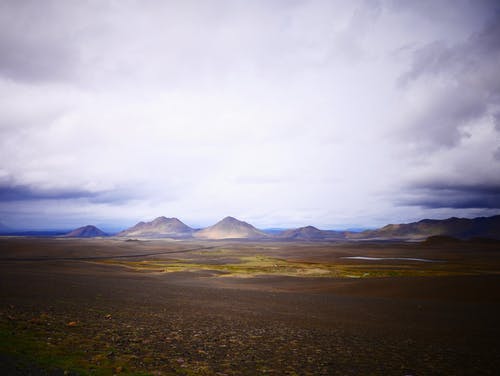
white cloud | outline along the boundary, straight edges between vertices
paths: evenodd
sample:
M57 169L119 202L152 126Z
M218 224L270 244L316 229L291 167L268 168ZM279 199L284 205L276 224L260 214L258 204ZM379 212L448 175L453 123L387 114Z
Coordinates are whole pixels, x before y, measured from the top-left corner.
M465 123L462 130L471 136L460 144L453 134L435 128L436 108L459 114L463 106L454 105L448 84L438 91L439 81L432 78L402 87L396 84L404 74L412 71L414 53L442 38L452 47L483 27L487 5L478 5L475 13L464 7L452 17L438 6L431 22L422 8L394 6L391 2L211 2L93 2L80 4L55 1L46 11L36 1L21 7L9 2L12 20L26 19L40 11L46 18L32 23L24 36L10 22L2 24L1 56L22 56L22 64L5 58L0 63L0 184L11 197L16 188L31 201L5 199L0 205L1 222L45 227L48 217L54 226L83 220L126 225L160 215L177 216L194 226L205 226L226 215L237 216L261 226L289 226L311 224L321 227L376 225L423 216L454 214L454 210L399 207L409 184L444 170L447 177L466 159L471 160L467 169L481 185L495 174L499 165L484 165L485 158L472 156L476 150L497 150L494 128ZM452 146L448 151L422 153L417 137L430 137L438 144ZM34 199L39 191L65 192L65 200ZM52 64L36 64L40 55ZM490 122L483 117L472 117L470 121ZM401 140L400 133L415 137ZM415 130L415 124L427 124Z

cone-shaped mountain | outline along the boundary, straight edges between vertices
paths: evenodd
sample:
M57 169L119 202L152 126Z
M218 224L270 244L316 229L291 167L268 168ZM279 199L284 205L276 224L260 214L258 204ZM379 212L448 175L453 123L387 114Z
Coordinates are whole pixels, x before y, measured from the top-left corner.
M229 216L216 223L216 224L196 232L194 236L203 239L261 239L266 237L268 235L248 223Z
M307 226L305 227L301 227L296 229L292 229L284 231L277 236L277 237L292 240L339 240L344 238L344 234L343 232L327 230L321 230L313 226Z
M92 225L88 225L76 229L64 235L64 237L78 237L82 238L95 237L99 237L108 236L107 234L98 228Z
M287 230L281 233L279 236L284 238L293 239L321 239L325 237L325 233L317 228L313 226L307 226L299 228Z
M176 218L168 218L161 216L149 222L139 222L134 226L119 233L115 236L126 237L166 237L181 238L190 237L194 230Z

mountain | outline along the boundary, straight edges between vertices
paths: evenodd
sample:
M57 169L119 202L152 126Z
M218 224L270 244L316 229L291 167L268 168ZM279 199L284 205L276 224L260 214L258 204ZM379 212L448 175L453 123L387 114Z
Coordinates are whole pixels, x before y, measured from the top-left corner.
M342 232L325 230L321 230L313 226L307 226L305 227L301 227L296 229L292 229L284 231L277 236L280 238L291 240L329 240L344 239L344 233Z
M98 228L92 225L86 225L88 226L81 227L74 230L62 236L67 237L85 238L96 237L100 237L109 236L104 232L102 231Z
M472 219L454 217L443 220L436 220L426 219L416 222L405 224L390 224L375 230L369 230L358 233L350 233L346 234L348 239L357 240L366 240L370 239L377 240L424 240L429 237L434 236L447 236L459 239L484 238L500 239L500 215L489 217L480 217Z
M150 222L140 222L134 226L118 233L116 236L123 237L132 237L169 238L184 238L191 237L194 230L176 218L168 218L161 216Z
M197 238L204 239L260 239L265 238L269 235L249 224L232 217L227 217L214 225L198 231L193 235Z

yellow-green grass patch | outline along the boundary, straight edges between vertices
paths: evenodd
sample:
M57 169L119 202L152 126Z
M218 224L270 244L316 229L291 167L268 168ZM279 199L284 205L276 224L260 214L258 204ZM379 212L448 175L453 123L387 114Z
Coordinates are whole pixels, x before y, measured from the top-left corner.
M212 260L205 263L200 260L148 260L134 261L111 259L102 261L102 263L127 267L139 271L144 271L164 273L208 271L214 272L214 276L225 277L252 277L262 275L268 275L302 277L358 278L377 277L416 276L465 275L483 273L482 268L477 268L456 264L438 263L434 264L392 263L341 263L309 262L283 259L259 255L237 256L238 262L223 262L217 263Z

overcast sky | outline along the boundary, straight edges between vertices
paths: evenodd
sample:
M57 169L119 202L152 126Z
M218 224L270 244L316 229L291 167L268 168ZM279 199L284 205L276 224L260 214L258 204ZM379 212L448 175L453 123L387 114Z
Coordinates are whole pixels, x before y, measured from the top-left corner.
M226 1L76 1L0 0L0 222L12 228L46 229L95 224L107 229L121 228L162 215L179 218L192 227L208 226L229 214L261 228L312 225L323 228L371 227L426 218L467 217L500 214L500 6L498 1L462 0L438 1L304 1L300 0Z

